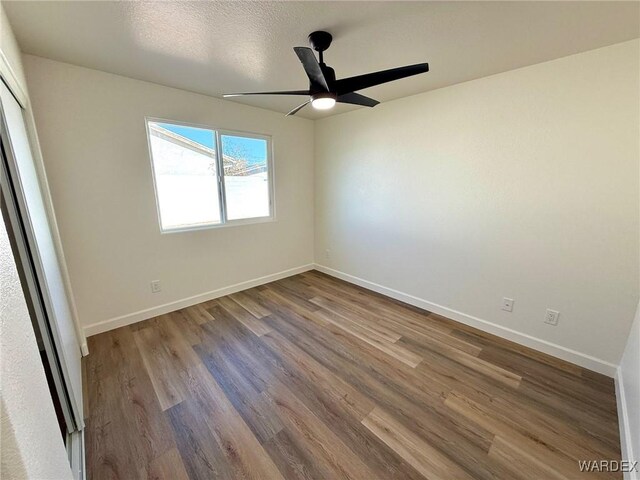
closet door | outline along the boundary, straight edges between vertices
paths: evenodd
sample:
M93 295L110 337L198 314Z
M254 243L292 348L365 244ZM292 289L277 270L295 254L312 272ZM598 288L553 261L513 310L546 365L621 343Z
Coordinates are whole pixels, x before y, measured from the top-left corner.
M83 429L81 370L81 353L74 322L56 250L36 168L32 156L22 109L5 85L0 80L0 112L2 116L0 132L4 156L6 178L3 178L3 194L11 196L8 202L13 204L14 209L12 223L23 233L24 243L21 248L21 259L33 276L30 294L33 299L43 336L49 336L45 341L50 362L56 364L62 377L56 386L67 409L66 416L70 416L69 432Z

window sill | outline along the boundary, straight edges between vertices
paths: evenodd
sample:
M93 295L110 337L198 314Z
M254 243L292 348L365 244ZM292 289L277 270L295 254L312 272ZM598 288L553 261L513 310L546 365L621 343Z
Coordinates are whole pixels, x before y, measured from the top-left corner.
M275 216L270 216L268 217L260 217L229 221L225 223L215 224L210 224L191 226L168 229L161 229L160 234L168 234L217 229L250 225L275 222L276 220Z

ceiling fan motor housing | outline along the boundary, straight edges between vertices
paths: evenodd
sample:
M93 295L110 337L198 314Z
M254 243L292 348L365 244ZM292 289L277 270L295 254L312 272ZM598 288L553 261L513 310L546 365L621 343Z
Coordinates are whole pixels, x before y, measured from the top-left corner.
M334 69L321 62L320 67L327 83L329 87L329 91L334 91L335 82L336 80L335 73ZM310 92L321 92L326 91L322 86L315 84L312 81L310 84Z
M309 44L315 51L322 52L328 49L331 44L332 40L332 35L325 31L315 31L308 35Z

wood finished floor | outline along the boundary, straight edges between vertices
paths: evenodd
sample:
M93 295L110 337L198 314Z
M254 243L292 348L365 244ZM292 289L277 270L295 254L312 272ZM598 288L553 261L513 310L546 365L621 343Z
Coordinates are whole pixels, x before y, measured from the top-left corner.
M611 379L313 271L88 338L91 355L85 358L87 469L90 480L147 478L182 479L535 479L622 478L617 473L579 473L578 460L621 459L614 387Z

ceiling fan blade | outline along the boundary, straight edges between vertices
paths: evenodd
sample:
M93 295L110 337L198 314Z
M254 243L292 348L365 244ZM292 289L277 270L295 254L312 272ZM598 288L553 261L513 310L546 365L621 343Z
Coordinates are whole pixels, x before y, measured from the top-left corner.
M296 107L292 110L286 114L286 116L290 116L294 115L300 110L310 103L310 100Z
M346 93L341 95L337 97L337 102L365 106L369 107L373 107L379 104L380 102L376 100L354 92Z
M324 91L329 91L329 86L317 60L312 50L307 47L294 47L294 50L300 60L311 83L315 84L324 89Z
M293 91L286 91L264 92L254 92L238 93L224 94L223 97L251 96L258 95L310 95L310 92L307 90L297 90Z
M341 79L336 81L336 92L340 95L371 87L429 71L428 63L421 63L372 73Z

